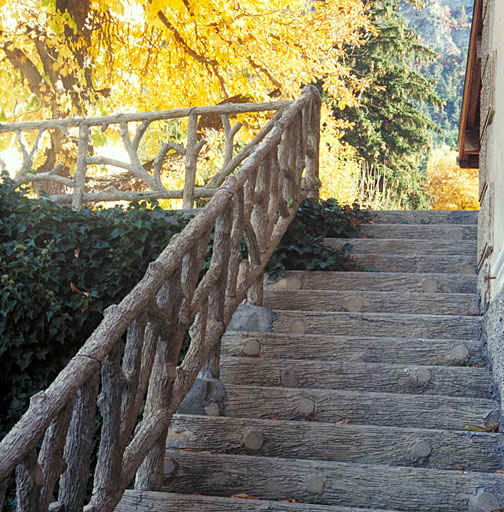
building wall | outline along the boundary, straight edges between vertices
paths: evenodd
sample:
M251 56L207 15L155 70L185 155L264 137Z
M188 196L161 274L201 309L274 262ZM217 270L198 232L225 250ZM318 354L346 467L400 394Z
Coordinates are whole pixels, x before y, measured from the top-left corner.
M504 397L504 85L504 11L504 2L500 0L483 0L483 16L484 26L481 43L482 73L480 149L480 200L481 208L478 221L479 288L482 300L482 307L485 314L485 334L490 358L501 397Z

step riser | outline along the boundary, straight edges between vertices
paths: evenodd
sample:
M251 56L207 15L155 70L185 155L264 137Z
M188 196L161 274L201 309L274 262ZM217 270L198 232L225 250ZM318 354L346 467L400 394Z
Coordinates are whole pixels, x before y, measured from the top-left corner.
M482 490L499 494L504 480L501 475L471 474L456 471L446 472L406 468L389 468L381 466L353 465L332 462L292 461L257 457L217 456L209 454L194 454L169 450L167 454L169 467L175 461L177 478L167 486L167 490L188 493L215 494L229 496L233 494L243 492L251 496L276 500L291 498L306 502L352 506L372 506L418 512L447 511L458 512L469 509L471 498Z
M368 238L381 239L421 239L433 243L442 242L450 240L470 240L475 241L477 238L477 225L461 225L457 226L453 225L397 224L385 224L365 224L360 227L360 234Z
M453 211L433 210L431 211L382 211L370 212L372 218L375 223L386 224L400 224L404 223L425 225L434 224L454 224L458 225L463 224L477 224L478 211Z
M407 339L367 337L339 337L304 335L289 335L258 333L240 333L230 331L222 339L222 354L228 356L255 356L261 354L267 357L292 358L303 360L319 359L332 361L377 362L403 364L448 365L452 366L465 365L480 365L484 363L483 347L480 341L428 339Z
M341 507L337 506L317 505L306 503L291 503L280 501L270 501L220 497L167 493L151 491L137 491L127 490L115 512L138 512L146 510L160 512L261 512L269 511L280 512L393 512L384 510Z
M380 272L381 273L361 272L287 271L285 277L275 282L266 281L266 289L281 290L327 290L342 291L346 290L365 291L390 291L418 293L452 293L475 294L477 279L475 275L446 274L419 274L405 273L407 274Z
M229 418L175 415L168 436L168 448L234 454L244 453L272 457L336 461L350 463L373 464L453 470L461 466L466 470L496 472L501 466L497 435L409 429L346 424L313 423Z
M440 240L436 241L426 240L401 240L361 239L357 238L353 239L348 239L326 238L323 245L339 249L348 244L352 245L352 254L368 254L423 255L460 256L473 257L475 260L477 251L476 242L470 241L450 241Z
M312 290L301 291L287 290L267 290L265 294L265 306L272 309L310 311L355 312L397 313L408 314L424 314L445 315L474 316L479 314L479 301L477 295L461 294L420 293L366 292L349 291L345 292L335 292Z
M427 273L450 273L470 275L476 275L476 269L477 267L475 258L464 256L419 256L386 254L353 254L353 260L361 269L379 272L404 272Z
M250 358L225 358L221 359L220 379L225 384L232 384L300 388L331 389L342 389L360 391L438 395L479 398L492 398L492 380L488 371L480 368L460 368L421 366L405 366L385 364L348 363L337 363L325 361L297 361L293 360Z
M362 336L383 336L423 338L470 339L479 339L481 335L481 321L479 317L468 317L425 315L402 315L371 313L337 313L290 311L275 311L276 319L273 323L273 332L278 333L343 335L353 335L357 333Z
M330 422L344 421L348 419L350 423L413 428L426 428L448 430L463 430L468 425L481 425L488 421L495 423L494 416L498 408L497 402L490 400L436 396L356 392L350 391L293 389L287 388L264 388L256 386L229 385L225 386L228 396L224 403L223 415L231 417L278 418L292 420L308 418L319 421Z

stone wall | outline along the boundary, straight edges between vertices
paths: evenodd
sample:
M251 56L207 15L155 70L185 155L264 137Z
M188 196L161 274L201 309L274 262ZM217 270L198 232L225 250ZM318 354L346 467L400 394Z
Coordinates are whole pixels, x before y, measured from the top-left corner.
M504 397L504 335L503 328L504 306L504 91L500 85L504 83L504 13L504 2L500 0L483 0L483 16L484 26L481 44L482 72L482 82L481 101L480 200L481 208L478 220L479 289L482 301L482 310L485 315L485 334L489 354L500 395Z

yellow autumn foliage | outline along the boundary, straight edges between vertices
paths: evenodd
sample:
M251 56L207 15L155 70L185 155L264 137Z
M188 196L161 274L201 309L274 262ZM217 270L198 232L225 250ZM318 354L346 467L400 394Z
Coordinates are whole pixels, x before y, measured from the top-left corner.
M5 86L0 89L0 121L34 120L73 115L100 115L118 111L149 111L218 103L234 97L242 101L268 101L279 98L291 99L299 96L303 84L322 82L326 104L342 108L358 104L358 95L368 84L366 78L356 78L346 64L344 47L361 44L366 35L373 31L366 14L366 4L360 0L332 0L314 2L307 0L84 0L66 3L67 12L58 12L56 0L0 0L0 79ZM322 192L349 203L355 195L354 175L357 167L351 149L339 143L340 128L327 107L323 113L321 168L324 185ZM245 126L240 135L245 141L253 135L254 128ZM0 151L11 143L11 136L0 138ZM180 179L172 177L167 181L179 183ZM44 144L56 144L53 139Z
M479 171L476 169L466 169L460 168L457 164L457 154L454 150L447 153L438 152L430 155L427 166L427 179L426 188L433 197L430 204L431 208L443 210L475 210L479 209L478 197L479 187L478 177Z

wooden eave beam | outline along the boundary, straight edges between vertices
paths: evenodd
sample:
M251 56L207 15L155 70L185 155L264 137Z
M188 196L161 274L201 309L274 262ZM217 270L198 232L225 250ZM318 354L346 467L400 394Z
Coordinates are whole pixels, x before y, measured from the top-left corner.
M462 106L459 130L458 146L459 150L459 162L461 167L472 168L477 168L479 165L479 160L480 142L479 138L480 118L479 114L481 90L481 38L483 26L482 13L482 0L475 0L469 48L467 62L463 101Z

